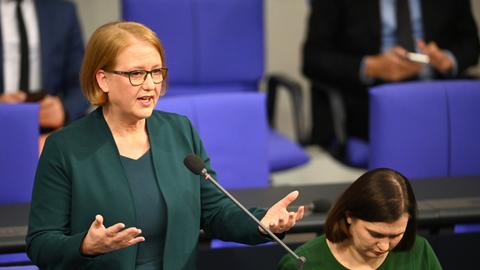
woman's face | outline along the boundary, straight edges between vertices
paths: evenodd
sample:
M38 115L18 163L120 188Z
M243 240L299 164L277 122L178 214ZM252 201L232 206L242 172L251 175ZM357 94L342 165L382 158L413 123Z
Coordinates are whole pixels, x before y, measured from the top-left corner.
M409 218L409 214L405 213L399 219L392 223L380 222L368 222L357 218L349 217L348 216L347 221L350 225L349 230L350 230L352 246L360 255L366 258L378 258L386 255L390 251L395 248L402 238L405 232Z
M128 75L116 74L102 70L97 73L97 80L103 91L107 93L108 97L107 105L110 112L128 121L137 121L147 118L151 115L161 93L162 83L155 84L152 79L151 74L148 74L143 84L136 86L132 86ZM128 72L138 70L142 70L149 71L163 67L162 59L157 49L147 42L132 39L129 45L120 52L116 59L116 64L112 71L117 71Z

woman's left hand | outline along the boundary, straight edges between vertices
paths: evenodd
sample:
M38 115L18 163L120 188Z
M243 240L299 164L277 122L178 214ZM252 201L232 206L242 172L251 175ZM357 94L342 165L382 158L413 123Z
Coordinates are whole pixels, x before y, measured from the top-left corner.
M296 212L288 212L287 208L299 195L299 191L293 191L275 204L270 208L265 215L261 220L261 224L270 229L274 233L278 234L287 231L295 225L297 221L302 220L304 213L304 206L300 206ZM262 233L267 234L260 226L259 229Z

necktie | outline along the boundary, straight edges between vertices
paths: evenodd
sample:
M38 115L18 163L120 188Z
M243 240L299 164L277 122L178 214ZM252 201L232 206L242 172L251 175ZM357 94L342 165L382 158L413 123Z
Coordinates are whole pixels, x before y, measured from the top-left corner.
M29 91L29 52L28 39L24 20L23 15L21 8L21 4L22 0L16 0L17 2L16 8L16 12L18 31L20 39L20 51L21 55L20 59L20 77L19 86L20 90L24 91L28 93Z
M415 51L415 47L413 37L411 23L409 5L409 0L396 0L396 5L397 27L397 43L408 51L412 52Z

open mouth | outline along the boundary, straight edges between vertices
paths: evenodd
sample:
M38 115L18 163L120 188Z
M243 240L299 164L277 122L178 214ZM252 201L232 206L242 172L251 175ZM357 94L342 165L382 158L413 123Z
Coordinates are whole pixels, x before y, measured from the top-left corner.
M153 96L145 96L137 98L138 100L143 101L149 101L153 100Z

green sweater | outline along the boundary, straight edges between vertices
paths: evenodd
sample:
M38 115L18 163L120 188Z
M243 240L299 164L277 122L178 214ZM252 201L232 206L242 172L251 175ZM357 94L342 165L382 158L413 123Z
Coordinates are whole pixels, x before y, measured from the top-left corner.
M417 236L413 247L407 251L394 251L390 252L384 262L378 269L381 270L433 270L442 269L442 268L434 252L428 242L423 237ZM325 234L306 243L298 248L296 252L299 256L303 256L308 260L304 266L303 270L323 270L343 270L347 269L336 260L329 248L327 244ZM279 263L278 268L280 270L298 270L296 261L291 255L285 255Z
M137 225L133 198L117 147L100 108L90 114L48 137L38 165L32 198L27 241L27 252L31 260L42 269L135 269L137 245L93 257L84 257L79 251L81 243L96 214L103 214L105 227L121 222L128 227ZM151 117L147 119L147 130L150 142L154 168L158 185L165 201L167 214L164 257L164 269L195 269L196 257L196 248L201 228L209 235L224 240L253 244L269 241L258 233L257 226L211 183L192 173L183 165L183 158L190 153L194 153L205 161L207 168L211 172L209 159L200 139L187 118L176 114L154 111ZM265 213L264 209L250 209L260 219Z

